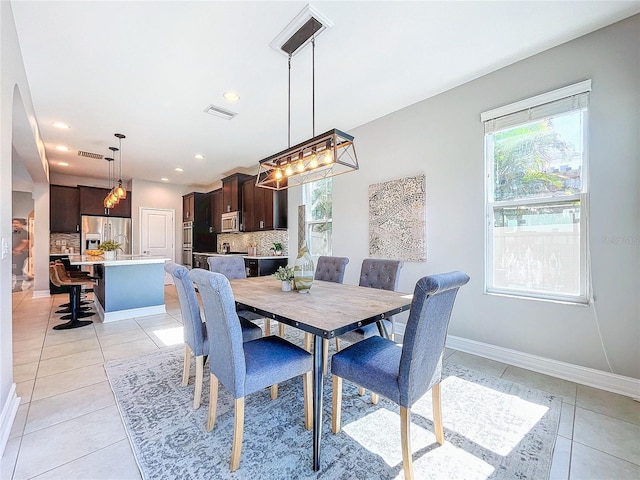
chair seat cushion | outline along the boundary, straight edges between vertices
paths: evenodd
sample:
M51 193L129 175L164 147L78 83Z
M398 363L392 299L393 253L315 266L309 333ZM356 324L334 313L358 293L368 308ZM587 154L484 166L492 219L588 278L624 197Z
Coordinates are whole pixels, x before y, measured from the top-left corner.
M355 343L367 338L378 335L380 334L378 328L377 323L370 324L344 334L339 337L342 341L343 340L347 341L351 343ZM389 335L393 332L392 322L388 320L382 320L384 327Z
M398 382L400 360L403 346L392 341L376 335L356 343L337 353L333 356L331 366L331 374L336 375L381 395L399 404L400 396Z
M244 351L246 367L245 395L284 381L312 370L312 355L301 348L277 336L268 336L244 343Z
M243 342L248 342L262 337L262 331L260 327L242 317L237 317L239 318L242 330Z

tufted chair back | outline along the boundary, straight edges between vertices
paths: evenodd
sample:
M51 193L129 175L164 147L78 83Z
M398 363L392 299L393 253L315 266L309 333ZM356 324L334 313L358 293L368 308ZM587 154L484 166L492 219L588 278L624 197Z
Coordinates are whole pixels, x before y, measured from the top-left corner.
M399 273L402 266L402 261L397 260L375 259L364 259L362 263L359 285L361 286L386 290L393 291L397 290L397 286L399 281Z
M345 257L321 256L318 259L314 279L338 283L343 283L346 266L349 262L349 259Z
M245 267L244 258L240 256L210 256L208 259L209 271L222 274L229 280L236 279L243 279L247 277Z

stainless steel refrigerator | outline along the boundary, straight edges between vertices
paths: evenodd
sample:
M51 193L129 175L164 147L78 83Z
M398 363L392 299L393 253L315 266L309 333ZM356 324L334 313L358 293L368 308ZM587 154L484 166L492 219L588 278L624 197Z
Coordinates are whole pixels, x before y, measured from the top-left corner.
M81 253L85 254L86 250L94 249L98 248L99 244L108 240L112 240L121 244L122 253L131 254L131 218L91 216L83 215L81 218Z

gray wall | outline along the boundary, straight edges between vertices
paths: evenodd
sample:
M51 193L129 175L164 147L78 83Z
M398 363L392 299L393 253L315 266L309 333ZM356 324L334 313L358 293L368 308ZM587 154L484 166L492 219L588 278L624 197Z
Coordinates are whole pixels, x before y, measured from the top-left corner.
M458 269L470 274L472 281L460 292L449 331L451 335L608 372L595 321L600 323L603 341L615 373L640 379L639 231L640 217L639 123L640 101L640 16L635 16L517 63L350 131L354 135L361 170L334 178L334 254L351 258L344 281L357 284L360 263L368 254L368 185L425 172L427 180L427 263L406 263L401 274L400 290L410 291L422 275ZM589 307L484 295L484 190L483 127L480 112L587 79L592 79L589 135L590 203L590 241L595 304ZM300 203L292 199L292 207Z

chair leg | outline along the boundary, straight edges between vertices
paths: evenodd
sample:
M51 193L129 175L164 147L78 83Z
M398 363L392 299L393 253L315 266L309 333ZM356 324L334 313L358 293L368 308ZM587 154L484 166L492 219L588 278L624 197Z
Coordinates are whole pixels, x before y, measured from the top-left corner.
M312 372L308 372L303 375L303 395L304 399L305 419L305 430L311 430L313 425L312 422L313 409L312 402Z
M276 400L278 397L278 384L275 384L270 387L271 398L272 400Z
M365 389L362 387L358 387L358 394L359 396L363 396L365 393Z
M187 343L185 343L184 346L185 347L184 352L184 362L182 382L182 386L188 385L190 369L191 350Z
M403 466L406 480L414 480L412 461L412 455L410 437L410 409L400 406L401 420L401 446L403 458Z
M196 357L196 367L195 382L194 397L193 408L197 410L200 406L202 394L203 379L204 371L204 357L201 355Z
M310 333L306 332L305 331L304 342L304 348L306 351L311 353L312 336Z
M339 433L341 428L341 413L342 391L342 378L336 375L333 375L332 386L333 390L332 401L332 432L335 434Z
M339 352L340 350L340 342L338 337L335 338L336 352Z
M233 444L232 449L230 470L235 471L239 468L239 464L241 455L243 435L244 417L244 408L245 404L244 397L242 397L234 400L235 407L234 422Z
M328 339L324 338L323 339L323 375L327 375L328 367L329 347L329 343Z
M441 403L440 388L440 382L432 386L432 398L434 421L434 429L437 443L441 445L444 443L444 433L442 419Z
M285 324L281 323L279 323L279 336L283 338L285 337Z
M216 415L218 395L218 380L216 376L210 373L210 399L208 413L208 419L206 429L209 433L214 427L216 419Z
M377 393L371 392L371 400L372 404L377 405L379 401L379 397Z
M271 322L269 318L265 318L264 321L264 336L270 336L271 334Z

